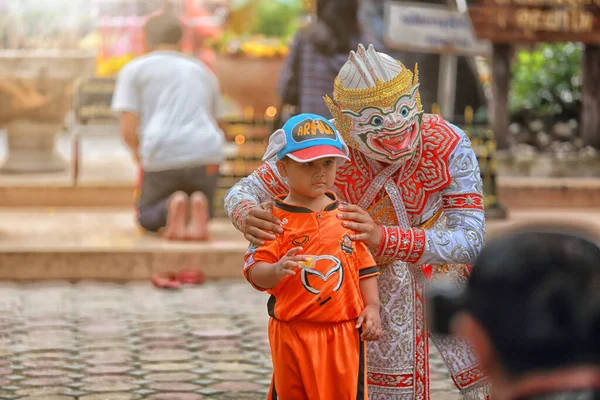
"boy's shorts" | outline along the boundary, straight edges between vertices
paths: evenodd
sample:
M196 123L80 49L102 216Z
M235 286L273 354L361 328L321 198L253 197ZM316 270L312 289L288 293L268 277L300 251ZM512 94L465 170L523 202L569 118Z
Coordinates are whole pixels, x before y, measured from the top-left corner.
M267 400L367 400L366 361L366 343L360 340L360 331L355 327L356 321L333 323L284 322L271 318L269 322L269 336L274 370L273 378Z
M167 225L168 201L171 195L178 191L182 191L189 195L197 191L204 193L208 200L210 217L213 215L213 199L217 186L219 175L217 165L188 167L162 171L143 171L141 178L141 189L138 202L138 219L141 226L148 231L156 232Z

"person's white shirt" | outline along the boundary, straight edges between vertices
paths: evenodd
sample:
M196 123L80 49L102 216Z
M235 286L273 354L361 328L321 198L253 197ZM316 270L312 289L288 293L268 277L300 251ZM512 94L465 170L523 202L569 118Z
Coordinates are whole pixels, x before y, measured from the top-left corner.
M140 117L139 135L140 139L139 154L143 169L147 171L160 171L202 165L219 164L224 158L225 137L217 122L222 116L221 96L218 80L212 71L201 61L176 51L154 51L131 61L123 67L118 76L112 102L112 109L118 112L127 111L135 113Z

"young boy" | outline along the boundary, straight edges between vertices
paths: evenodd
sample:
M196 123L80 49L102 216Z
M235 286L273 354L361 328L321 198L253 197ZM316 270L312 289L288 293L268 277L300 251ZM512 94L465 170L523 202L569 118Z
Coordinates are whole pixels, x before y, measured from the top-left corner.
M120 71L113 98L112 108L121 113L121 133L142 172L138 217L140 225L148 231L157 232L163 231L166 238L176 240L186 239L203 240L207 238L207 225L212 209L212 199L217 186L218 165L224 158L224 135L218 121L221 116L219 84L215 75L200 61L181 53L182 28L178 18L168 13L153 15L147 22L144 31L149 53L130 62Z
M348 149L331 123L325 118L312 114L301 114L292 118L271 136L265 159L276 156L278 170L289 186L289 194L276 198L273 213L282 223L283 232L276 239L261 246L251 245L245 256L244 274L247 280L257 289L271 294L268 304L269 321L269 338L274 369L273 379L268 399L295 400L299 399L342 400L367 399L365 344L362 340L378 340L381 330L377 281L378 269L365 244L348 239L353 232L345 228L337 217L339 201L330 190L334 183L338 162L342 163L348 160Z

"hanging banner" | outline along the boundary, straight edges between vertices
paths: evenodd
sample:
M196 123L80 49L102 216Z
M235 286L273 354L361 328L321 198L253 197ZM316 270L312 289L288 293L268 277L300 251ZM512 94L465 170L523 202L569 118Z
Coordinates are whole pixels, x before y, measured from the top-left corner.
M437 5L428 5L420 3L388 2L386 10L386 27L385 44L391 48L426 53L466 55L489 55L491 51L491 45L487 41L477 40L467 13L448 10L445 6Z
M581 42L589 44L600 44L600 0L474 0L469 4L468 12L473 24L477 37L481 39L486 39L496 43L535 42Z

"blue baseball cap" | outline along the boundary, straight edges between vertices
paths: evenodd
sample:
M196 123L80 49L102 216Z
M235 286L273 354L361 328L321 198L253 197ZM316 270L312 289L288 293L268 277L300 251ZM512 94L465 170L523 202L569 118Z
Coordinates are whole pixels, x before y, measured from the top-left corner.
M334 125L327 119L316 114L304 113L295 116L289 119L280 130L275 132L270 140L273 144L278 143L276 151L277 160L280 160L287 156L298 162L308 162L327 157L337 157L345 160L349 160L349 154L347 146L343 141ZM276 135L280 135L277 139Z

